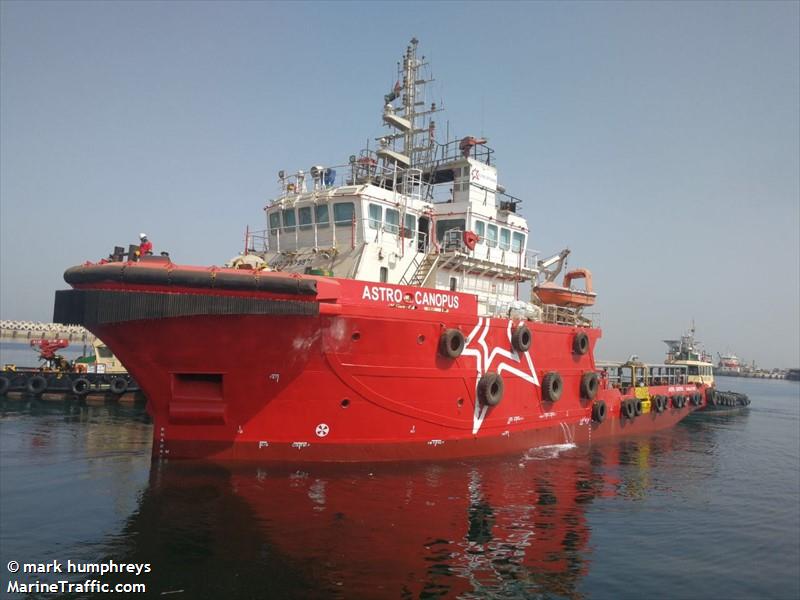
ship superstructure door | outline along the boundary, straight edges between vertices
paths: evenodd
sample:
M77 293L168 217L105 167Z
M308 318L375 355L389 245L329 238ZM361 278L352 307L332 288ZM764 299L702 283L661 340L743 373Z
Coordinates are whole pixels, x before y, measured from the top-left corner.
M418 220L417 239L417 251L424 253L428 251L430 236L430 218L421 215Z

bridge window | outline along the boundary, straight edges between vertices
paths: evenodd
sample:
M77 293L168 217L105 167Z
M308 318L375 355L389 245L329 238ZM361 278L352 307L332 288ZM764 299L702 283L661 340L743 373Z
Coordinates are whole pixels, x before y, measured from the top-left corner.
M500 230L500 239L499 246L502 250L506 250L510 249L511 235L510 229L502 228Z
M452 230L458 230L463 231L465 227L465 219L446 219L437 221L436 228L437 239L440 243L444 238L446 232Z
M281 211L283 224L284 231L294 231L296 224L296 217L294 209L286 209Z
M318 228L328 228L330 219L329 214L328 204L321 204L316 206L315 207L315 220Z
M399 230L399 211L394 209L387 208L385 212L386 231L390 233L397 234Z
M525 245L525 235L520 232L513 232L512 239L512 251L520 253L522 252Z
M280 213L276 211L269 214L269 225L271 234L276 234L280 227Z
M300 229L310 229L312 226L312 211L310 206L307 206L298 208L298 217L299 225Z
M354 204L351 202L340 203L334 204L334 224L338 227L352 226L354 215Z
M410 214L406 214L404 228L403 237L408 238L413 238L415 234L416 230L416 217Z
M487 228L487 245L490 247L496 247L498 240L498 227L490 223Z
M480 241L484 241L485 235L485 222L477 220L475 222L475 232L478 236Z
M377 204L370 203L368 206L369 220L369 227L373 229L380 229L382 222L382 207Z

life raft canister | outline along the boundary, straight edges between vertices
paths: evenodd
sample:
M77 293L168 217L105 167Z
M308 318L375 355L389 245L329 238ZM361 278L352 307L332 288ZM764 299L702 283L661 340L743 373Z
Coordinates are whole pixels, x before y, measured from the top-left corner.
M479 240L479 236L473 231L465 230L462 237L464 245L470 250L474 250L475 247Z

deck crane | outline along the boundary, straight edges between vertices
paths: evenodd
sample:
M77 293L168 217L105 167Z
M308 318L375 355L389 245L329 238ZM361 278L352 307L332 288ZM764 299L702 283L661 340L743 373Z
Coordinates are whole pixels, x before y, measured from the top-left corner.
M566 259L570 252L569 248L565 248L564 250L546 259L540 260L537 265L541 273L545 279L543 283L552 282L554 281L562 270L566 262Z
M56 370L62 372L71 372L73 368L72 364L61 355L56 353L59 350L69 346L69 340L65 339L56 339L52 340L42 339L34 339L30 341L30 346L36 348L39 352L39 360L45 362L47 368Z

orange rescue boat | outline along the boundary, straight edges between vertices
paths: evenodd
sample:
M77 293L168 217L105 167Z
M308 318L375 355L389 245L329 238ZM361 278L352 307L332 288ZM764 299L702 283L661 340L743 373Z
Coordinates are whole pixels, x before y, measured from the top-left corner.
M565 274L561 287L553 282L547 282L535 287L534 291L544 304L575 308L590 306L595 303L596 295L592 288L592 275L588 269L575 269ZM572 289L571 285L574 279L584 279L585 289Z

